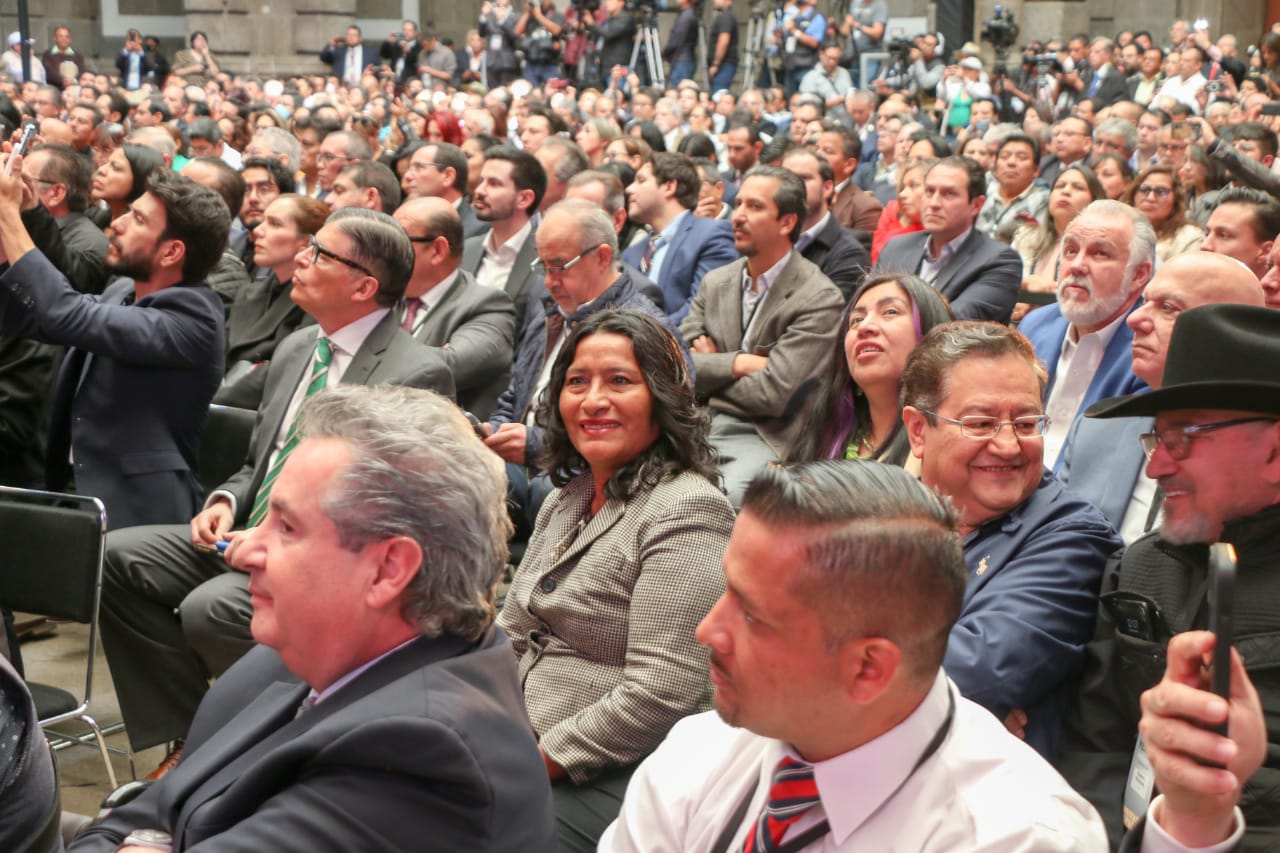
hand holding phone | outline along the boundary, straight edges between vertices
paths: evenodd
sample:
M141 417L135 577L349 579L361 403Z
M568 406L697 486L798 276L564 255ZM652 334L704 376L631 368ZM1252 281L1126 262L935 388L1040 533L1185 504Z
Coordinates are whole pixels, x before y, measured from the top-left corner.
M4 169L6 175L11 175L15 157L24 156L35 137L37 132L37 125L33 122L28 122L24 124L21 135L18 142L12 149L5 163Z
M1235 551L1232 545L1220 542L1210 546L1208 599L1209 607L1209 630L1216 636L1212 657L1210 690L1227 701L1230 697L1231 647L1233 642L1234 614L1233 602L1237 563ZM1214 726L1213 730L1224 736L1228 733L1225 721L1219 726Z

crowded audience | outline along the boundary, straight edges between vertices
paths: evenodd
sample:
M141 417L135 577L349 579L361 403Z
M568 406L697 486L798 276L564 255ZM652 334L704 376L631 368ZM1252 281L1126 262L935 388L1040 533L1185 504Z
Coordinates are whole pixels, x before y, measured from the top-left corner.
M1280 498L1280 157L1280 23L1252 44L1178 19L1164 32L1033 34L997 63L991 46L895 32L884 0L781 5L754 45L729 0L677 0L660 45L624 0L487 0L465 33L405 22L384 39L351 22L322 43L301 73L265 76L198 30L173 51L135 29L111 57L80 52L76 26L54 26L42 55L11 33L0 78L0 412L0 485L94 495L107 507L100 632L129 748L164 751L131 802L60 822L12 614L0 594L0 786L5 850L223 849L732 850L1273 851L1279 846L1280 585L1266 569ZM1210 544L1231 543L1238 564L1234 638L1209 632L1232 602L1207 596ZM203 451L229 446L210 405L237 408L253 429L226 460Z

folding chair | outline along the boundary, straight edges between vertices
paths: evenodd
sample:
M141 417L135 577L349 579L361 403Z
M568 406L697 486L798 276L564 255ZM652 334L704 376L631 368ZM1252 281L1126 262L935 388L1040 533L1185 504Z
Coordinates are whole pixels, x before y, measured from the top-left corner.
M43 728L75 718L89 726L103 760L111 787L116 788L117 782L101 727L89 714L98 631L99 604L107 519L104 505L98 498L0 486L0 541L5 543L4 565L0 565L0 601L12 609L90 626L83 699L62 688L27 681ZM87 735L56 735L86 746L93 746Z

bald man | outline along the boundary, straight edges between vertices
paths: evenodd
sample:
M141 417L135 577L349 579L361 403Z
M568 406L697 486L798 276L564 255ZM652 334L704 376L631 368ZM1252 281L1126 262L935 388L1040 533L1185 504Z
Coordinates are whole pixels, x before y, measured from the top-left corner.
M1081 418L1075 428L1058 476L1071 490L1098 506L1129 544L1154 527L1158 518L1160 501L1154 481L1144 474L1145 459L1136 436L1152 430L1152 418L1099 419ZM1184 310L1210 304L1264 305L1263 287L1252 271L1234 258L1207 252L1194 252L1181 255L1162 265L1144 291L1144 302L1126 318L1133 335L1131 349L1134 374L1152 389L1160 389L1169 342L1175 319Z
M393 215L414 243L414 270L398 310L402 327L423 345L438 347L454 375L459 405L483 421L488 418L509 381L518 322L513 301L503 290L480 286L471 274L460 268L464 241L462 220L453 202L440 197L426 196L408 199Z

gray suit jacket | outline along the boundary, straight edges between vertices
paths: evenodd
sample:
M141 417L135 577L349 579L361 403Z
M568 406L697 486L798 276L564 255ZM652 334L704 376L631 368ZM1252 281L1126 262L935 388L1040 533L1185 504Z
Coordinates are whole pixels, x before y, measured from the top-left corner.
M258 417L251 439L248 457L240 470L218 489L232 495L236 502L236 523L241 526L247 520L259 486L267 472L269 459L292 397L312 359L318 334L317 328L302 328L293 333L280 344L267 370L264 393L257 405ZM390 310L368 336L341 378L343 383L369 385L392 384L433 390L452 398L456 395L450 370L438 351L420 345L400 329L395 312Z
M987 320L1008 323L1021 285L1023 268L1019 255L1008 245L991 239L974 228L965 241L942 268L932 284L948 300L957 319ZM902 272L918 274L930 233L924 231L895 237L889 241L882 250L872 274L884 272Z
M732 526L733 510L722 492L699 474L686 472L658 483L648 483L627 500L609 499L593 517L589 512L594 479L586 472L548 496L498 621L515 645L525 702L542 747L578 784L608 768L635 763L657 747L675 721L708 707L707 652L695 642L694 629L724 590L720 560Z
M532 262L537 259L535 226L530 232L525 242L518 251L512 268L503 289L514 303L517 318L524 318L528 302L531 285L534 279L540 278L531 269ZM474 276L478 273L485 255L485 244L488 238L488 231L484 234L469 238L465 242L461 268Z
M748 348L743 350L742 295L741 285L745 258L708 273L679 329L687 344L704 334L712 338L719 352L712 354L694 354L695 390L699 398L707 399L711 409L753 421L759 433L779 455L784 455L792 433L801 426L799 414L816 385L821 366L835 344L844 301L838 289L816 266L795 252L757 307ZM733 359L741 352L767 356L768 364L764 370L736 379L733 375Z
M437 347L451 371L458 391L458 405L485 422L509 382L514 355L517 321L513 301L504 293L478 284L470 273L459 269L458 277L413 334L414 339L427 346Z
M113 852L132 828L149 827L171 832L176 850L369 851L452 850L456 851L554 851L551 791L522 705L512 652L502 633L492 630L476 645L454 638L420 639L387 656L304 714L296 713L309 688L288 670L273 649L257 646L216 681L195 714L181 763L158 783L87 831L69 849L83 853Z
M1137 437L1153 429L1154 420L1148 417L1136 418L1102 419L1077 417L1064 447L1058 475L1062 484L1100 509L1114 528L1120 529L1139 479L1145 468L1146 460Z

